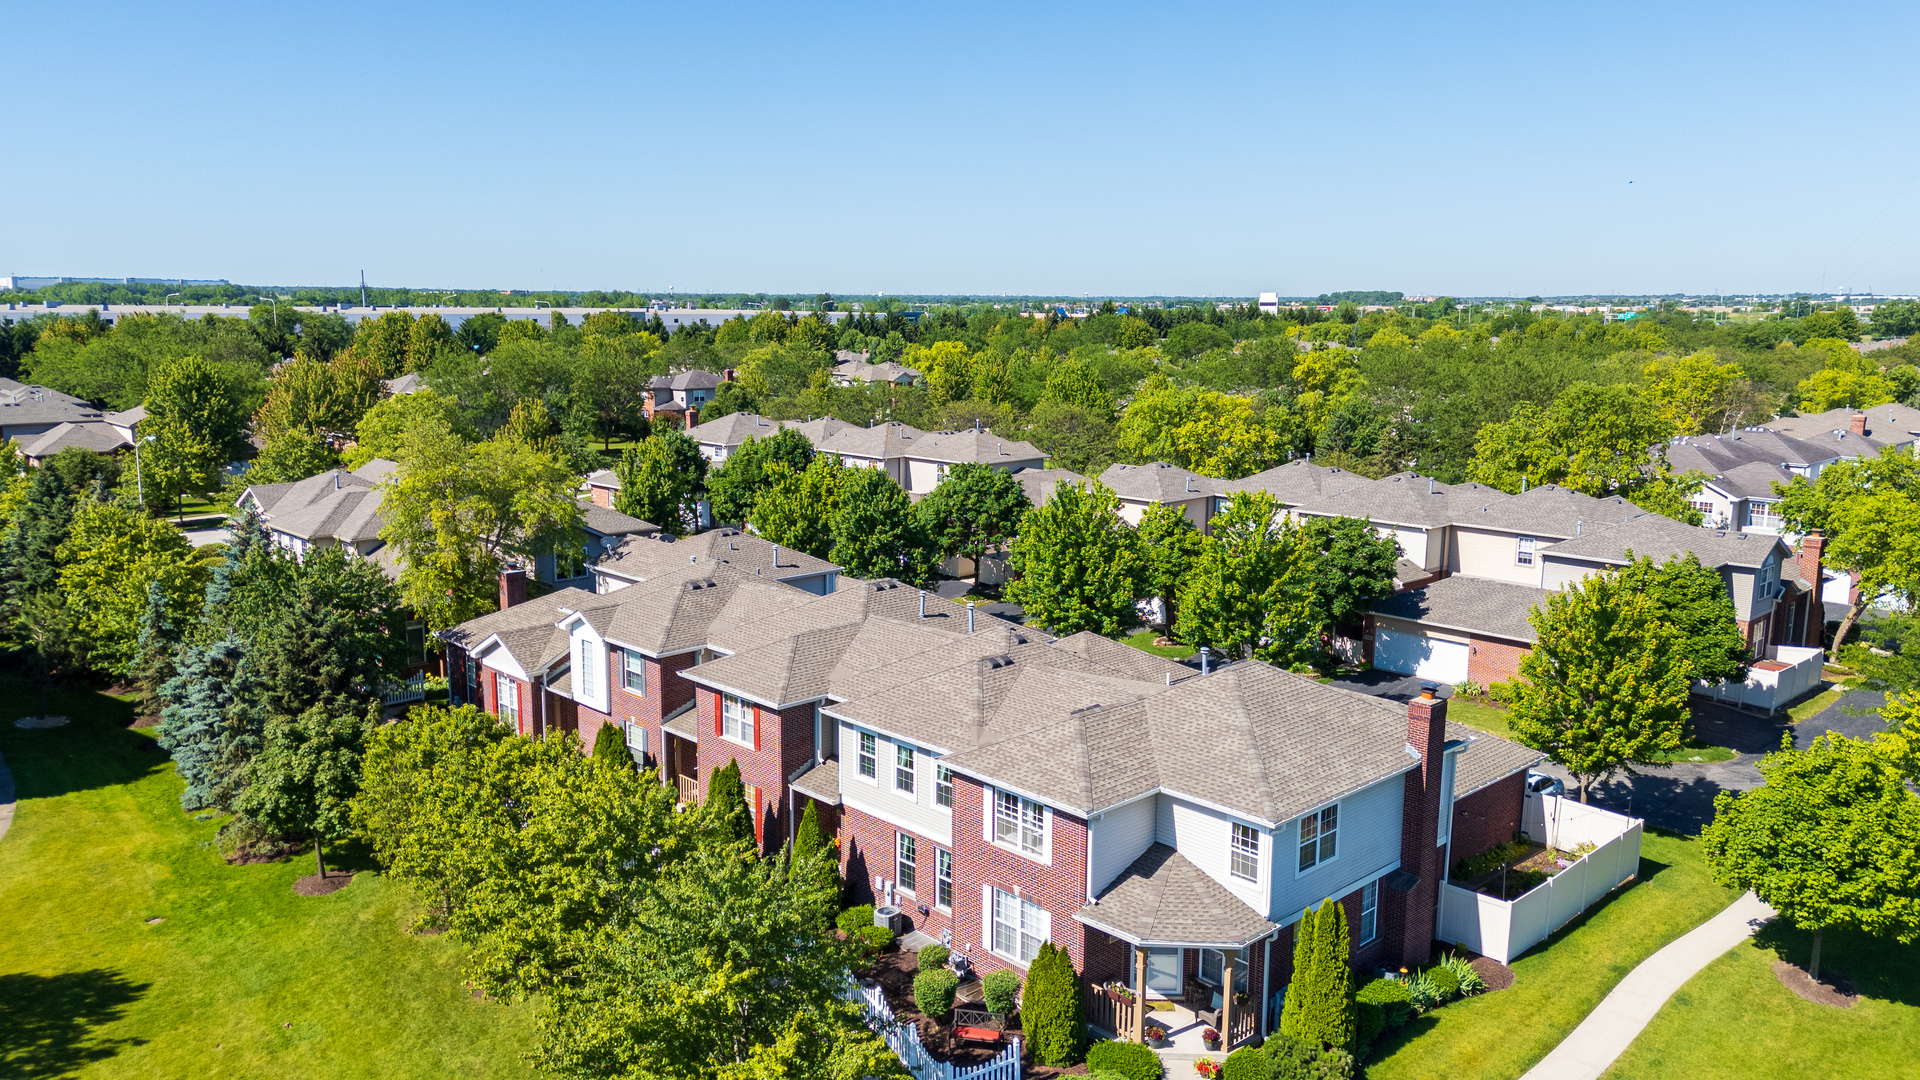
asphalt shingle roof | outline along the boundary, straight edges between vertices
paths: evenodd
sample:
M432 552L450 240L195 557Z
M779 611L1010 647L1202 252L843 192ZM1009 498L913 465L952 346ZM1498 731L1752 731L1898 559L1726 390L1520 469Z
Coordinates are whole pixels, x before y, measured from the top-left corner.
M1170 846L1155 842L1117 877L1092 904L1085 905L1073 915L1077 921L1136 944L1192 947L1203 946L1239 948L1272 932L1274 925Z
M660 532L659 526L596 504L587 496L580 496L578 501L583 513L583 525L589 531L604 536L649 535Z
M1647 514L1618 525L1540 549L1545 559L1566 558L1626 565L1631 557L1649 557L1660 563L1673 556L1694 553L1703 565L1716 569L1727 566L1758 569L1781 541L1772 535L1697 528L1659 515Z
M734 568L751 575L781 580L839 570L834 564L788 547L779 547L759 537L736 529L724 528L678 539L664 533L630 537L597 561L595 568L628 580L644 580L663 573L676 572L681 565Z
M1544 759L1545 755L1521 744L1454 722L1447 722L1446 737L1449 741L1469 744L1457 759L1454 793L1455 802L1521 770L1530 768Z
M1182 502L1219 494L1221 481L1163 462L1158 461L1145 465L1113 464L1098 479L1121 498L1135 502L1166 503Z
M830 759L820 763L793 782L792 789L831 806L841 805L839 767L839 760Z
M1554 484L1534 486L1522 493L1510 495L1482 485L1461 485L1455 488L1456 505L1453 523L1465 527L1544 537L1569 538L1643 516L1647 513L1622 497L1595 498Z
M1296 460L1240 479L1219 482L1222 495L1245 491L1262 491L1272 494L1284 505L1296 506L1328 496L1370 485L1375 481L1335 467L1315 465L1305 460Z
M776 434L780 429L780 423L754 413L735 412L704 422L688 430L687 435L698 443L721 446L730 448L741 445L751 438L763 438Z
M64 422L39 435L27 436L19 452L27 457L36 458L48 457L70 448L79 448L100 453L104 453L126 448L130 445L115 427L105 422Z
M1088 478L1069 469L1040 469L1026 468L1014 472L1015 479L1020 482L1029 502L1036 507L1043 506L1052 498L1059 484L1064 481L1075 485L1084 484Z
M904 457L926 433L900 422L888 422L865 428L850 426L834 431L814 443L817 451L876 460Z
M1515 584L1455 575L1415 589L1395 593L1375 603L1371 609L1377 615L1402 619L1440 628L1480 633L1515 641L1532 642L1537 639L1528 619L1528 613L1545 600L1547 590Z
M906 446L902 456L925 460L953 463L979 463L1008 466L1021 461L1045 460L1045 453L1033 444L996 435L990 430L963 429L965 430L928 433Z

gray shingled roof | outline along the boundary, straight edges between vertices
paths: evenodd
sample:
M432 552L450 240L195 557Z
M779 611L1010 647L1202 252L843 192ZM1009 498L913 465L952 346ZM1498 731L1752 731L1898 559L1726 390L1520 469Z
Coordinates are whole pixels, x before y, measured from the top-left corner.
M1077 921L1138 945L1239 948L1269 934L1275 926L1169 845L1155 842L1100 894L1096 902L1082 907L1073 916Z
M1082 631L1055 641L1053 645L1072 652L1100 666L1141 680L1163 682L1170 675L1177 680L1193 675L1193 670L1174 660L1155 655L1089 631Z
M797 430L817 448L827 439L836 433L856 426L830 416L801 421L785 420L779 422L781 427Z
M706 421L688 430L687 435L698 443L732 448L744 444L748 439L768 437L779 432L780 424L763 416L747 412L736 412Z
M1593 497L1552 484L1535 486L1520 494L1509 495L1483 485L1458 485L1455 490L1457 502L1453 523L1468 528L1485 529L1541 537L1570 538L1646 515L1645 511L1620 496Z
M888 422L864 428L851 426L841 428L814 442L817 451L878 460L905 456L926 433L900 422Z
M1674 556L1694 552L1702 564L1711 568L1730 566L1758 569L1775 548L1784 546L1777 536L1696 528L1659 515L1649 514L1595 533L1567 540L1542 549L1543 556L1549 559L1562 558L1626 565L1633 558L1648 556L1658 563Z
M644 580L663 573L674 572L683 564L701 567L731 567L752 575L781 580L839 570L836 565L788 547L779 547L753 534L725 527L679 539L664 533L630 537L596 562L596 569L630 580Z
M839 768L840 762L834 758L820 763L792 783L792 789L830 806L841 805Z
M1897 403L1885 403L1858 411L1865 414L1866 437L1878 445L1901 445L1912 442L1920 430L1920 409ZM1854 409L1843 407L1805 416L1781 417L1767 422L1765 426L1794 437L1810 440L1831 437L1834 432L1850 432Z
M19 451L24 456L37 459L51 456L69 448L79 448L99 453L107 453L131 446L116 428L105 422L64 422L39 435L27 436Z
M37 385L22 384L12 379L0 379L0 426L61 423L104 419L104 414L81 398Z
M596 504L589 496L579 496L578 501L583 513L583 524L588 531L603 536L651 535L661 531L659 526Z
M1221 481L1163 462L1158 461L1145 465L1113 464L1098 479L1121 498L1135 502L1164 503L1181 502L1216 495L1220 490Z
M675 374L656 376L649 381L649 389L667 389L680 390L717 388L724 380L721 375L701 369L692 369Z
M124 427L129 427L145 420L149 415L144 405L137 405L130 409L117 412L108 412L103 418L107 423Z
M833 376L851 382L869 383L876 382L908 383L921 376L922 372L892 361L869 363L863 354L850 354L861 357L859 359L843 360L835 365Z
M397 470L393 462L376 458L355 471L331 470L293 483L250 486L242 497L250 497L271 529L308 540L333 539L351 543L362 543L378 539L382 523L379 513L382 496L376 485Z
M1426 528L1449 523L1469 506L1483 505L1491 499L1492 493L1478 485L1469 486L1460 494L1430 478L1411 474L1397 474L1363 486L1350 488L1299 504L1297 512L1304 515L1354 517L1380 524L1396 524Z
M965 429L960 431L929 432L905 447L904 456L925 460L952 463L979 463L1007 466L1023 461L1045 460L1046 454L1033 444L996 435L990 430Z
M1463 576L1450 576L1422 587L1393 594L1373 604L1374 614L1416 622L1438 628L1479 633L1515 641L1532 642L1537 640L1527 614L1548 595L1545 589Z
M1446 738L1450 741L1470 744L1457 758L1454 792L1455 802L1515 773L1532 767L1545 759L1545 755L1526 746L1450 720L1446 726Z
M1048 727L955 754L946 761L953 769L1001 783L1078 814L1091 814L1153 790L1202 799L1258 822L1274 826L1332 799L1403 771L1414 763L1406 751L1406 715L1398 704L1329 686L1258 663L1242 661L1140 698L1115 685L1113 702L1079 710Z
M1064 481L1073 484L1084 484L1088 478L1071 470L1050 468L1044 469L1025 468L1013 473L1015 479L1019 481L1030 503L1036 507L1045 505L1053 496L1060 482Z
M502 645L525 672L534 675L569 655L569 635L557 625L572 611L592 615L612 607L613 595L597 595L582 589L568 587L468 621L445 632L445 641L470 652L491 637L498 636Z
M1296 460L1240 479L1220 482L1221 494L1230 494L1246 491L1262 491L1272 494L1285 506L1296 506L1328 496L1370 485L1375 481L1335 467L1315 465L1306 460Z
M1789 470L1778 465L1761 462L1749 462L1731 468L1711 478L1706 482L1733 498L1774 500L1779 497L1774 488L1774 484L1789 485L1794 477Z

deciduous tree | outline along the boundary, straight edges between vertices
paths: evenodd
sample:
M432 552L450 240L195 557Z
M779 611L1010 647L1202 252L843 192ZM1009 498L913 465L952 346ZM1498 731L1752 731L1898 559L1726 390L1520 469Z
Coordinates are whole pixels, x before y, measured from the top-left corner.
M262 749L249 764L246 784L234 807L242 816L277 833L309 836L314 842L318 876L325 878L323 843L345 837L349 828L349 807L359 788L361 758L368 735L381 723L379 702L374 700L363 711L338 714L326 703L316 704L295 717L276 717L266 724Z
M70 534L58 549L58 581L70 615L75 646L96 669L127 677L137 676L140 622L147 609L147 584L156 584L165 595L170 619L183 620L199 609L209 568L177 529L129 509L111 504L87 503L76 512Z
M978 563L986 553L1009 541L1019 526L1020 517L1032 508L1021 484L1008 472L983 463L962 463L953 465L939 485L914 508L923 529L944 556L962 556Z
M637 445L626 449L615 471L622 485L614 498L616 510L658 525L671 532L690 534L700 530L699 501L704 492L708 464L694 440L678 429L662 429Z
M1014 578L1005 589L1007 600L1022 605L1030 622L1063 636L1087 629L1114 638L1140 622L1135 602L1145 570L1137 534L1118 519L1119 500L1111 490L1093 481L1083 485L1061 482L1051 500L1024 515L1012 547L1011 566Z
M892 577L917 586L932 583L938 550L917 516L906 492L880 469L855 469L845 478L829 523L834 542L829 557L850 577L866 579Z
M707 484L714 518L718 522L741 523L752 520L759 495L773 481L767 465L780 461L794 474L803 473L812 462L815 455L812 445L799 431L788 428L773 429L766 437L750 438L730 452L726 460L708 474Z
M768 462L765 467L766 484L757 497L750 522L754 530L767 541L824 559L832 553L833 541L832 525L844 489L854 470L843 466L838 454L819 454L799 473L782 461Z
M1824 562L1859 575L1858 592L1834 635L1832 659L1838 663L1841 647L1867 605L1890 593L1912 602L1920 597L1920 459L1889 446L1878 457L1843 461L1826 466L1813 484L1797 476L1789 486L1780 489L1780 514L1786 527L1802 535L1817 529L1825 531Z
M1689 679L1707 682L1744 682L1752 655L1738 624L1731 597L1720 574L1703 566L1691 551L1685 556L1674 556L1657 566L1650 557L1641 557L1618 573L1624 586L1652 598L1659 606L1661 619L1679 632L1680 657Z
M1765 785L1742 793L1723 792L1715 797L1715 818L1702 832L1703 850L1717 882L1732 888L1751 890L1793 925L1814 934L1808 973L1818 978L1822 933L1828 927L1847 927L1910 944L1920 933L1920 799L1908 790L1906 779L1873 745L1828 732L1803 751L1792 749L1789 735L1780 750L1759 762Z
M1147 507L1135 531L1139 539L1142 558L1141 590L1147 595L1159 601L1164 625L1171 631L1176 622L1179 583L1194 567L1205 548L1205 537L1196 529L1182 506L1156 503Z
M1175 387L1161 375L1149 377L1132 399L1116 430L1118 452L1124 459L1139 464L1161 460L1208 476L1235 478L1255 473L1285 460L1288 449L1278 431L1255 418L1251 399L1198 389Z

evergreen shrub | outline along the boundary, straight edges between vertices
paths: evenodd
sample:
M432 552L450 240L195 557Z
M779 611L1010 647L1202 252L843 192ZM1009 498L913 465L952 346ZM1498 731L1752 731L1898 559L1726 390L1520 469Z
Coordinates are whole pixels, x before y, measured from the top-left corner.
M1086 1059L1091 1074L1113 1074L1129 1080L1161 1080L1164 1070L1160 1058L1151 1048L1138 1043L1104 1040L1093 1044L1087 1050Z
M1022 1005L1022 1025L1036 1062L1051 1067L1075 1065L1080 1059L1084 1042L1079 995L1079 980L1067 951L1050 943L1043 943L1029 970L1027 986Z
M1268 1065L1264 1048L1244 1046L1227 1055L1223 1067L1223 1080L1268 1080Z
M983 1003L989 1011L1005 1014L1013 1013L1021 985L1020 979L1013 971L1002 969L989 973L983 980Z
M918 970L924 972L943 967L947 963L950 953L946 946L936 943L924 946L917 952L917 960Z
M913 988L915 1006L922 1014L937 1020L944 1020L951 1014L958 986L958 977L952 972L940 966L927 967L923 965L922 970L914 977Z

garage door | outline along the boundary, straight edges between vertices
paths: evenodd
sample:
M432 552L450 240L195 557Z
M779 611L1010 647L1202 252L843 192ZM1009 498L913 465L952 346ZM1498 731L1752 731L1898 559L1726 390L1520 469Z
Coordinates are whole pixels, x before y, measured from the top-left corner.
M1426 678L1442 684L1453 685L1466 681L1468 677L1469 648L1466 644L1433 638L1421 634L1376 629L1374 659L1375 668Z

